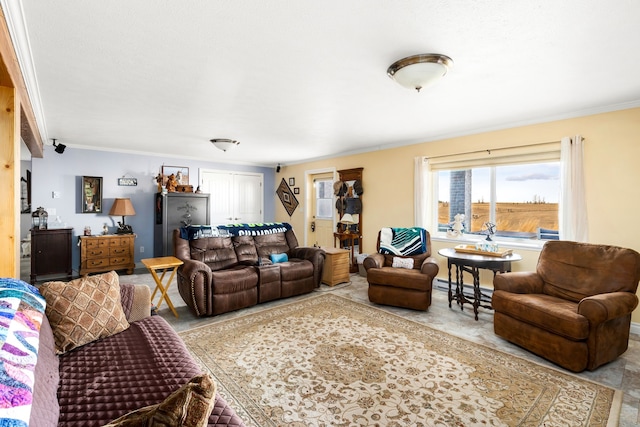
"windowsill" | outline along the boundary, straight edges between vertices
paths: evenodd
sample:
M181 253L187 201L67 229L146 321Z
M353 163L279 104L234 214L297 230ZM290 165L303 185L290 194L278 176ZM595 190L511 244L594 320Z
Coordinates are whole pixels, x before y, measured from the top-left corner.
M535 240L529 239L509 238L494 236L493 241L497 242L500 247L518 249L541 250L546 240ZM480 241L485 240L485 236L469 234L464 234L459 238L455 238L447 237L446 233L442 232L437 232L432 234L431 235L431 240L441 242L446 242L454 244L474 244Z

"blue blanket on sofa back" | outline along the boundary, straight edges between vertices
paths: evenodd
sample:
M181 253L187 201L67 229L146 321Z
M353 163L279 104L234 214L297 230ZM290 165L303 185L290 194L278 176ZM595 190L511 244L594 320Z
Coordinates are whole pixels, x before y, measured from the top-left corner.
M379 252L383 254L406 256L415 256L427 252L427 245L426 230L418 227L404 228L392 228L386 227L381 229L380 236L380 245Z

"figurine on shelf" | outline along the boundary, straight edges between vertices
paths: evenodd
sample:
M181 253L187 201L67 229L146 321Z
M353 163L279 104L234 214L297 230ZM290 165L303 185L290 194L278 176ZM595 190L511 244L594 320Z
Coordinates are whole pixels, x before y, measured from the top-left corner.
M154 178L157 184L157 189L158 193L162 192L163 187L162 184L163 179L162 174L159 174Z
M178 183L174 174L170 174L167 180L166 186L167 192L175 192L177 187Z
M105 223L103 226L103 230L102 234L105 235L107 235L109 231L108 228L107 224Z

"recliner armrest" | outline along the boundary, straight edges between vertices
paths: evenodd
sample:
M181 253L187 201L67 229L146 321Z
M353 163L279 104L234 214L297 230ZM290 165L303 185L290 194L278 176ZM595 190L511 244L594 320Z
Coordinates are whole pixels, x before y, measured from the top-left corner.
M375 253L368 256L367 256L363 262L363 266L367 271L371 268L381 268L384 264L384 255L379 253Z
M586 317L593 326L607 321L613 319L631 314L638 304L638 296L629 292L613 292L611 293L599 294L582 299L578 304L578 313Z
M326 254L322 248L314 247L298 247L289 249L289 257L307 260L313 264L314 268L314 282L316 287L319 287L322 277L322 271L323 271Z
M189 259L181 259L185 263L179 267L179 270L182 275L191 279L194 275L198 273L202 273L208 278L207 282L210 283L211 272L211 268L205 263L200 261Z
M502 290L508 292L522 294L542 294L544 283L541 277L535 272L510 272L508 273L497 273L493 280L494 290Z
M421 266L421 273L425 274L435 279L439 271L439 267L436 258L432 257L428 257L424 259L424 260Z

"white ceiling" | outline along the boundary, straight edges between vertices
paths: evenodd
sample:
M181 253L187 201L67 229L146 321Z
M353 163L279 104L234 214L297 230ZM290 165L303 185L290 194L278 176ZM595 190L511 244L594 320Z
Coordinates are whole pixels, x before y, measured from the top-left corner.
M69 147L138 152L271 166L419 142L554 119L640 106L640 0L322 0L274 1L244 0L22 0L22 11L15 0L1 0L13 32L26 25L24 40L18 40L22 66L28 70L32 61L33 81L29 84L44 139L56 138ZM386 76L387 67L399 58L420 53L441 53L452 57L455 66L440 83L419 93L403 88ZM242 143L225 154L207 142L212 138L235 138Z

